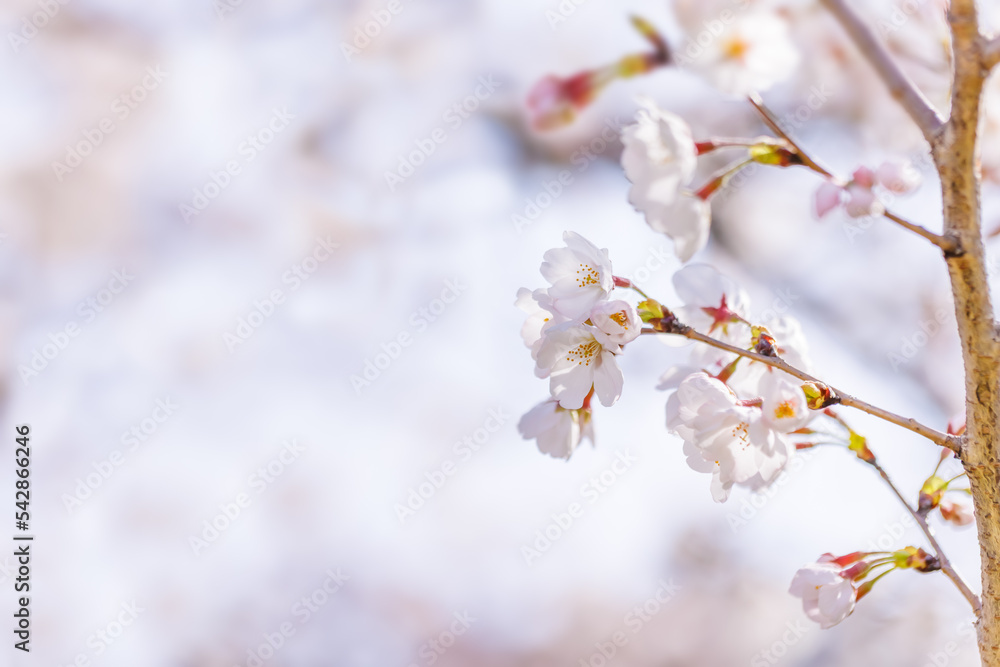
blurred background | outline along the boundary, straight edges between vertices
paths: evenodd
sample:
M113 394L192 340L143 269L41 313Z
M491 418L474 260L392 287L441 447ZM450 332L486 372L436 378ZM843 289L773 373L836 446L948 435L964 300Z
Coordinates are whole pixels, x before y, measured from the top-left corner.
M528 0L281 0L7 0L1 3L3 103L0 107L0 326L5 452L13 459L14 425L32 426L33 653L2 650L2 664L183 666L676 665L978 665L964 601L944 577L902 572L889 577L837 628L820 632L786 591L794 570L821 554L925 545L918 530L873 472L836 449L800 455L775 487L713 504L706 477L688 470L678 440L667 434L657 378L687 351L639 339L622 359L627 385L618 406L595 410L597 441L567 462L546 457L516 433L518 417L548 395L519 336L518 286L539 287L541 255L571 229L609 249L616 271L670 304L675 269L670 240L651 231L628 203L617 135L644 95L690 120L697 138L765 133L745 101L720 94L692 72L674 68L614 84L569 127L534 132L524 101L533 83L549 73L565 76L646 48L627 20L632 12L648 18L681 50L722 11L768 8L787 19L801 58L793 76L765 94L794 136L842 175L892 156L912 159L924 175L924 187L892 208L933 229L940 229L937 184L916 133L817 2ZM709 248L698 257L737 279L752 295L755 313L786 311L802 321L818 376L872 402L942 428L962 407L962 374L946 273L935 248L887 223L812 214L816 178L804 171L757 169L718 196ZM947 99L947 42L939 2L866 2L865 12L932 100ZM939 453L919 437L855 413L847 415L913 499ZM935 522L956 567L979 589L975 530ZM13 610L14 558L0 555L3 609ZM995 125L987 121L983 166L991 173ZM557 197L545 187L569 172ZM987 222L1000 217L988 190ZM704 159L702 179L724 163Z

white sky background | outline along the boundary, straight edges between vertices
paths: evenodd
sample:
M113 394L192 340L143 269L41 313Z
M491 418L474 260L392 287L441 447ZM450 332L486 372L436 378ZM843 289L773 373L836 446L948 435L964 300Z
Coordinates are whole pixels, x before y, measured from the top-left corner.
M840 451L818 451L735 536L726 522L747 495L714 505L706 478L686 468L677 440L666 435L657 377L684 352L645 338L628 347L625 395L614 409L596 409L597 448L580 450L569 463L547 459L516 435L515 419L547 394L518 335L522 317L512 304L518 286L539 287L541 255L569 228L609 249L617 273L630 274L670 240L651 232L626 201L627 184L611 146L522 234L510 220L610 118L629 119L641 93L678 112L696 110L695 133L761 133L744 104L721 98L689 74L668 72L613 85L575 126L549 136L530 133L522 103L529 85L546 73L569 74L644 47L625 20L631 10L674 30L662 3L588 1L553 31L543 13L557 2L411 2L352 63L338 47L384 3L245 2L221 20L209 2L150 3L74 0L17 53L5 47L0 63L7 103L0 108L2 332L5 342L6 432L27 421L34 428L35 661L68 666L80 653L103 665L236 665L337 567L351 578L267 664L296 665L424 665L418 648L465 609L479 619L438 664L576 664L666 577L699 594L673 602L668 627L645 635L627 664L746 664L803 614L783 592L795 569L825 551L851 552L880 537L903 513L872 473ZM881 222L851 242L839 217L817 222L809 212L816 181L805 173L761 173L719 207L711 248L701 256L746 285L759 312L790 289L820 377L883 406L941 427L960 404L961 377L954 334L940 333L897 373L887 358L939 307L950 309L942 265L921 241ZM878 587L841 628L811 632L785 664L857 664L835 648L850 640L889 651L877 664L914 664L942 646L965 612L944 577L899 573ZM935 462L936 449L913 435L857 414L847 415L913 496ZM626 448L638 462L531 568L519 550ZM901 150L869 142L835 114L817 114L798 133L819 156L843 172ZM169 75L77 169L58 182L50 166L158 63ZM404 526L392 508L453 454L452 443L481 426L492 408L511 418ZM60 498L121 445L119 437L168 396L181 407L75 511L69 514ZM190 225L177 210L267 122L276 107L295 114L291 122ZM436 127L447 127L447 140L412 177L390 194L382 174ZM232 354L222 337L276 286L288 299ZM72 319L82 330L37 378L23 382L16 369ZM414 341L359 397L348 379L402 331ZM187 539L243 491L252 504L198 557ZM297 290L282 284L282 275L327 235L342 247ZM490 74L503 84L459 129L449 128L442 115ZM77 308L124 266L136 278L101 314L85 324ZM99 657L87 642L133 598L146 611ZM306 451L259 495L247 480L292 438ZM417 332L409 318L456 279L469 287L426 331ZM939 529L959 570L977 581L975 532ZM933 178L899 208L934 229L939 224ZM683 565L693 532L709 532L703 571ZM5 35L38 6L8 1L0 7ZM726 581L741 572L754 593L738 599L705 583ZM674 261L653 274L648 288L669 303ZM913 608L942 604L938 630L911 623ZM780 110L797 107L794 87L772 94ZM719 626L729 630L726 656L717 657ZM899 622L903 630L871 638L867 632ZM682 632L684 617L718 620ZM968 645L952 664L975 664ZM897 543L924 544L913 529Z

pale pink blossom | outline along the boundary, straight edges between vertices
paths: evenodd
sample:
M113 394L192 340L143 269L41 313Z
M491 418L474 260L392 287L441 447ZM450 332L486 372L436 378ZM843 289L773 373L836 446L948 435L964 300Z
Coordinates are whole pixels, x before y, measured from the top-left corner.
M796 572L791 583L789 591L791 595L801 598L806 615L825 629L832 627L842 621L852 613L857 599L857 591L852 581L841 574L842 567L824 558L819 562L805 566Z
M922 179L918 170L907 160L890 160L882 163L875 172L875 177L881 186L896 194L906 194L912 192L920 186Z
M632 304L622 300L614 300L599 303L591 309L590 319L594 326L604 334L609 342L620 345L626 344L636 339L641 334L642 322L636 309Z
M601 249L575 232L566 231L562 236L567 247L548 250L544 255L540 273L552 285L536 298L543 307L569 320L584 319L593 306L606 299L614 286L611 261L606 249Z
M685 378L667 401L667 425L669 430L683 439L688 463L695 471L711 472L713 476L711 487L713 497L718 503L727 500L732 486L740 484L755 488L771 483L785 465L794 450L793 446L784 435L773 430L762 418L761 409L750 402L740 400L726 384L703 373L696 373Z
M550 393L564 409L580 409L592 388L604 406L612 406L621 395L624 379L617 364L616 353L621 350L617 345L609 342L604 334L594 327L580 324L566 323L550 328L544 336L537 355L537 366L550 378Z
M590 409L569 410L560 406L556 399L549 399L534 407L522 417L518 424L518 430L524 439L536 439L539 451L555 458L568 459L584 440L594 441Z
M971 502L964 500L958 500L946 499L941 501L939 508L944 519L958 526L965 526L970 524L975 520L973 508Z

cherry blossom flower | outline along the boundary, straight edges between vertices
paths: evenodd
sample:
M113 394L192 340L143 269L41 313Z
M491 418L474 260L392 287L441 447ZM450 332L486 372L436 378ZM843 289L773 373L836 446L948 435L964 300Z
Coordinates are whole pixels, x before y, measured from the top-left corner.
M806 615L824 629L837 625L852 613L857 599L857 591L852 581L842 575L842 567L832 561L832 556L823 556L819 562L805 566L796 572L791 583L789 591L791 595L801 598Z
M568 459L584 440L589 440L593 445L594 439L590 408L572 410L565 409L554 399L548 399L534 407L522 417L518 424L518 430L524 439L536 439L539 451L555 458Z
M680 59L721 91L734 96L744 97L752 92L765 90L790 77L798 66L800 56L791 38L787 21L771 11L751 12L739 20L723 27L721 33L706 46L696 45L702 48L687 48ZM696 34L704 29L704 25L686 26L690 34Z
M620 349L617 345L609 342L601 331L592 326L570 323L553 326L546 332L537 355L537 366L550 377L550 393L564 409L580 409L592 388L603 405L611 407L620 397L624 380L615 356Z
M590 319L594 326L606 336L606 340L613 344L624 345L634 340L640 335L642 323L635 307L626 301L620 300L601 302L594 306L590 314Z
M710 208L705 200L682 191L693 177L697 164L697 150L689 128L683 120L674 114L662 110L648 100L642 100L643 107L637 115L637 123L626 127L622 133L623 150L621 164L632 185L629 191L629 202L643 214L650 227L674 240L676 254L683 261L687 261L708 242L710 223Z
M706 264L691 264L674 273L673 284L676 292L684 305L676 310L682 322L705 334L713 334L719 331L727 335L734 324L739 329L748 331L744 325L749 314L750 297L734 282L711 266Z
M575 117L578 111L590 103L599 91L595 71L584 71L568 78L561 78L551 75L544 77L535 84L528 94L527 107L533 118L533 126L540 130L548 130L570 123Z
M652 52L628 54L615 62L596 69L585 70L569 77L563 78L550 75L537 82L528 95L527 104L535 129L548 130L571 123L580 111L592 102L603 89L617 79L625 79L649 72L668 63L670 59L668 47L664 39L650 23L638 17L632 17L632 25L653 47Z
M741 401L726 384L703 373L695 373L683 380L667 402L667 427L684 440L688 463L695 471L713 473L712 496L718 502L725 502L734 484L743 484L755 487L769 484L782 469L793 451L793 446L783 435L772 430L762 418L761 409L749 401Z
M805 395L802 390L800 384L794 381L786 374L772 369L772 372L766 372L759 385L762 402L763 419L772 428L781 433L790 433L805 426L814 416L808 407Z
M535 296L543 308L570 320L584 319L595 305L605 299L614 287L611 262L607 250L598 248L592 243L574 232L566 231L562 237L567 247L548 250L544 255L541 273L551 285L542 295Z
M885 212L885 208L878 198L873 188L875 184L875 174L868 167L860 167L854 172L852 181L844 188L847 198L845 209L848 215L855 218L882 216Z
M830 212L842 204L845 189L829 181L825 181L817 190L815 196L815 208L817 217L823 218Z
M629 194L629 201L640 210L644 210L650 202L669 204L676 200L682 187L688 184L693 176L697 165L697 151L690 129L685 121L676 115L660 109L648 99L642 99L636 123L625 127L622 132L623 149L621 163L627 177L633 185Z
M841 186L829 181L824 182L817 190L815 196L815 209L818 217L822 218L835 208L843 205L847 214L853 218L876 217L885 214L885 208L879 199L874 187L878 182L875 171L863 166L854 171L852 181L845 186ZM904 176L900 175L898 180L890 181L894 187L904 187L902 180Z
M971 524L974 520L974 513L971 503L963 500L944 499L939 506L943 518L948 521L958 526L965 526Z
M890 160L882 163L875 172L875 178L881 186L896 194L907 194L919 187L922 181L921 175L908 160Z
M643 211L647 222L652 229L673 239L675 255L683 262L687 262L707 244L710 235L711 213L709 204L699 197L682 193L672 204L664 205L653 202Z
M540 299L544 300L547 298L543 290L533 292L525 288L520 288L517 293L515 305L524 312L527 316L521 330L521 335L525 344L531 351L533 360L537 355L537 351L541 344L542 335L547 328L566 321L565 318L542 307Z

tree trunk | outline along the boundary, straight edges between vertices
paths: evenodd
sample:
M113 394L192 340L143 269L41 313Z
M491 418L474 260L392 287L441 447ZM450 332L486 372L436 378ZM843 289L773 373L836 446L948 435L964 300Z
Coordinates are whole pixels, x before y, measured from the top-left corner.
M982 606L977 623L978 640L982 664L987 667L1000 667L1000 462L1000 345L989 292L981 225L980 192L981 181L977 142L982 88L987 73L983 63L974 4L969 0L953 0L950 15L953 37L954 85L951 117L931 147L941 179L944 210L944 231L959 240L959 251L947 259L954 298L965 372L967 434L961 457L970 481L975 508L982 563Z

